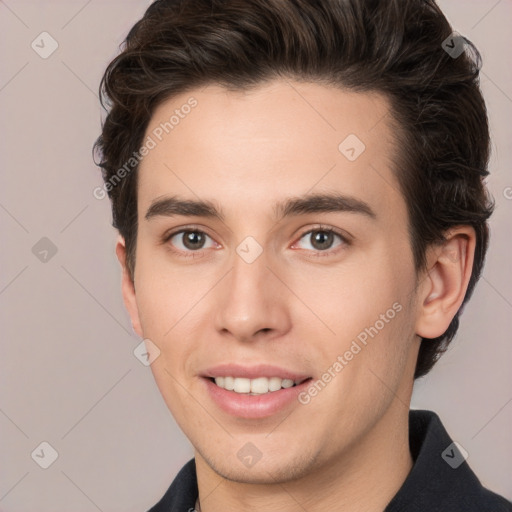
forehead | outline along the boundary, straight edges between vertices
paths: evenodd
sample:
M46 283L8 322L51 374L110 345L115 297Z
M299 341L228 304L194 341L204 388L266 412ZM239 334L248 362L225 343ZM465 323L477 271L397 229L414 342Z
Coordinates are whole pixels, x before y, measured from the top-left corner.
M385 214L404 214L405 205L392 170L392 156L396 150L387 99L380 94L354 92L312 83L276 80L248 91L230 91L218 85L212 85L175 96L160 105L151 117L144 139L151 139L154 146L144 157L139 167L138 194L140 211L144 212L155 198L168 194L194 199L209 199L220 205L227 216L255 212L271 214L272 205L290 196L297 196L309 192L325 192L336 191L361 198Z

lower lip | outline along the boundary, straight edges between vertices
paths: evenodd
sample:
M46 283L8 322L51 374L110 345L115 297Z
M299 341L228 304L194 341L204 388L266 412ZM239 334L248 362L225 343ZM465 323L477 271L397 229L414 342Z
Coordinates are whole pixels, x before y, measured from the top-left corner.
M281 388L280 390L258 395L252 395L242 394L226 390L218 386L208 378L203 378L206 384L207 390L210 396L217 405L224 411L231 415L242 418L255 419L268 417L284 409L294 403L300 405L298 398L299 393L305 389L310 383L311 379L290 388Z

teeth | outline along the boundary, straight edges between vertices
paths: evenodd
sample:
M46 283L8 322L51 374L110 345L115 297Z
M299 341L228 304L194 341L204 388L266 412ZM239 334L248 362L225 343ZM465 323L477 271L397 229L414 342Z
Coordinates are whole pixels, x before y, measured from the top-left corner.
M281 386L285 388L293 387L294 383L293 380L289 379L283 379Z
M294 381L290 379L282 379L278 377L273 377L269 378L265 377L261 377L253 379L225 376L227 377L215 377L215 383L221 388L243 394L248 394L257 395L280 390L282 388L289 388L295 385Z
M244 378L235 378L234 381L234 387L233 391L237 392L238 393L249 393L251 390L251 383L250 379Z
M268 387L269 391L276 391L280 389L281 389L282 379L281 379L277 377L273 377L269 379Z
M227 390L233 390L234 388L234 378L232 377L224 377L224 388ZM221 386L222 388L222 385Z
M252 379L250 382L250 391L253 393L259 393L257 394L267 393L269 390L269 379L265 377L261 377L261 378Z

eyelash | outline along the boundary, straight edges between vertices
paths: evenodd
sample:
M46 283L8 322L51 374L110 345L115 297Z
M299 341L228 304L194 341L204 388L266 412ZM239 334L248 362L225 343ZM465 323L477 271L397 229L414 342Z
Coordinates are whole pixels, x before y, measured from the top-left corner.
M346 236L334 229L329 227L317 226L301 233L297 240L298 242L306 235L316 232L320 232L335 235L341 239L342 244L335 249L322 251L320 250L314 251L310 257L329 256L338 252L349 246L351 242ZM167 244L171 238L178 234L189 233L196 233L203 234L211 238L205 231L193 226L189 226L164 235L162 239L162 244ZM171 251L181 257L188 258L203 257L205 250L189 251L183 251L173 248L171 244L168 244ZM309 249L305 251L311 252Z
M325 257L337 254L338 253L343 250L350 245L349 239L344 235L335 229L334 228L319 226L311 228L301 233L297 239L297 242L294 242L293 246L299 241L306 236L316 232L320 232L328 234L332 234L336 236L341 240L341 244L333 249L323 250L325 251L319 250L314 251L308 250L304 250L310 253L309 257Z

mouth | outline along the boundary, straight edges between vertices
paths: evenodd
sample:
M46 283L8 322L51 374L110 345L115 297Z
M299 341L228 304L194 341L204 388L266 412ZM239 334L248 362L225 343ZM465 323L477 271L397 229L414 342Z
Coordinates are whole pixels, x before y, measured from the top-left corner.
M263 419L280 413L293 407L302 406L299 397L313 378L312 376L286 367L263 363L248 366L232 362L219 364L206 369L199 375L205 386L204 390L207 396L215 406L232 417L251 419Z
M251 378L226 375L220 375L216 377L204 376L202 380L205 384L205 394L213 404L230 417L252 420L262 420L288 411L293 407L304 407L299 400L300 393L304 391L313 379L312 377L303 377L292 379L285 377L255 377Z
M228 376L220 376L216 377L206 377L218 387L227 391L231 391L238 394L244 395L255 396L264 395L286 389L292 388L300 385L312 379L312 377L300 378L295 380L288 378L276 377L260 377L252 378Z

